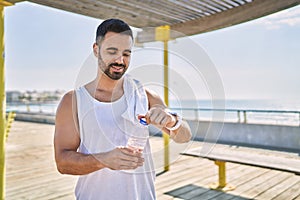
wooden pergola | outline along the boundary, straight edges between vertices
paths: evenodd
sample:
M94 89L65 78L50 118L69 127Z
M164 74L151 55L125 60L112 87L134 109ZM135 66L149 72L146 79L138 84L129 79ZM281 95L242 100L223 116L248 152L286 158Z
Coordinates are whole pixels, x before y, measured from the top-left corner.
M144 30L137 35L136 41L140 43L155 41L155 35L152 28L150 31L145 28L149 27L156 27L168 25L172 31L181 33L181 35L171 35L172 39L186 35L191 35L198 34L231 26L258 18L264 16L298 5L300 0L125 0L62 0L28 0L30 2L55 8L96 18L100 19L115 18L120 18L130 25ZM23 0L5 0L13 4L23 1Z
M165 51L164 58L165 73L164 80L165 84L168 85L168 56L167 52L168 44L168 40L180 37L194 35L219 29L242 23L274 13L300 4L300 0L127 0L125 1L119 0L28 0L30 2L96 18L102 19L113 18L119 18L125 21L130 25L142 29L138 34L136 38L136 43L144 43L158 40L164 42ZM0 46L1 50L0 63L0 109L1 113L0 122L0 191L1 199L4 199L5 190L5 128L6 118L5 95L4 46L4 7L16 4L23 1L19 0L0 0L0 9L1 13L0 24ZM168 102L168 92L165 90L165 101ZM168 169L168 160L165 160L166 169ZM168 150L166 147L165 156L167 158ZM149 27L158 27L155 29L149 29ZM165 143L169 139L165 136Z

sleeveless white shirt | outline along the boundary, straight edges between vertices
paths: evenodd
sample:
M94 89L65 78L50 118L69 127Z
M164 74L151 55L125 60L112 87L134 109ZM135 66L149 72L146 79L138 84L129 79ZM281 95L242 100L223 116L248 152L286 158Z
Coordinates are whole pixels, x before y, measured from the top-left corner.
M146 100L144 88L137 88L134 84L140 84L126 76L124 78L124 95L116 101L110 103L100 102L92 97L84 87L80 87L76 92L78 116L80 131L80 137L81 141L79 149L79 153L90 154L110 151L119 146L125 146L130 135L135 134L149 134L148 128L139 124L134 115L146 113L134 113L147 111L148 105ZM155 174L149 141L148 140L143 153L145 161L143 166L134 170L122 171L105 168L86 175L80 176L77 183L75 191L76 197L79 200L151 200L156 199L154 186Z

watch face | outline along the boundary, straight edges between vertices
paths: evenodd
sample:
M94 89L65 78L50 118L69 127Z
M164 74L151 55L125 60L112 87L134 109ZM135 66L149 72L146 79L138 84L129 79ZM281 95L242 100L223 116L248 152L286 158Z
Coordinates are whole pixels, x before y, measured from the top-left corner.
M179 115L175 112L169 112L170 114L177 117Z

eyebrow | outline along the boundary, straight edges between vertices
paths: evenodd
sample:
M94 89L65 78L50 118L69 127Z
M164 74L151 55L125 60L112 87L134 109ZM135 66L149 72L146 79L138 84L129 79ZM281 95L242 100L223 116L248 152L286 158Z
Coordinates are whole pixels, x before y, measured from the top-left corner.
M118 51L118 49L114 47L109 47L105 50L109 50ZM131 50L130 49L126 49L125 51L124 49L124 52L128 52L131 53Z
M118 49L114 47L109 47L105 50L112 50L117 51Z

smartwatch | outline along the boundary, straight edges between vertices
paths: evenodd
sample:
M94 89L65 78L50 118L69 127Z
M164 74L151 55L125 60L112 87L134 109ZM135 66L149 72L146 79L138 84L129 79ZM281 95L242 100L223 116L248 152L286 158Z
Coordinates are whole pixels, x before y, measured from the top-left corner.
M182 116L181 116L174 112L170 112L168 113L176 117L177 121L175 125L174 126L170 128L167 127L165 128L171 131L177 130L181 125L182 123Z

